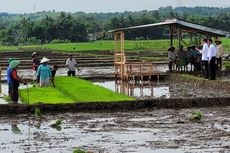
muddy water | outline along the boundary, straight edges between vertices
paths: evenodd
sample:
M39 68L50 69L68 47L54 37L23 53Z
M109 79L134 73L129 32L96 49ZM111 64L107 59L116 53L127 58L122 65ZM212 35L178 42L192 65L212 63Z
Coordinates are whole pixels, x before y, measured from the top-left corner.
M163 82L133 82L128 82L130 83L119 81L104 81L102 82L95 82L94 84L104 87L113 91L131 96L138 98L145 99L159 98L160 97L162 98L179 97L226 97L230 96L230 92L228 91L222 90L210 89L194 86L192 84L184 82L182 85L180 82L173 82L173 83L165 81Z
M0 152L37 152L44 153L49 152L54 153L59 153L63 152L67 153L71 153L75 147L81 148L95 152L106 153L131 152L136 153L163 153L174 152L178 153L189 152L230 152L230 139L229 135L230 129L230 119L227 117L230 116L230 107L220 107L218 108L192 109L175 110L165 109L148 111L146 110L131 112L103 113L78 113L74 114L70 113L62 114L47 114L43 116L42 120L38 120L32 115L6 116L0 116L0 146ZM204 115L201 121L197 122L192 122L187 119L191 112L196 112L201 111ZM63 123L60 130L53 129L50 126L56 119L62 119Z
M76 72L78 76L82 77L87 76L91 77L96 76L108 76L112 75L113 76L114 71L114 67L112 66L106 66L104 67L80 67L80 70ZM32 78L32 70L23 70L19 69L18 71L18 75L21 76L23 76L25 78ZM158 64L155 68L155 70L162 71L162 72L166 72L168 68L167 65L163 64ZM59 76L63 76L67 75L67 68L59 68L57 71L56 75ZM6 80L6 70L3 70L2 75L2 80Z
M5 83L0 83L0 104L6 104L10 103L8 102L7 101L3 99L3 97L8 95L8 85ZM28 88L27 87L27 85L20 84L19 90L20 89ZM28 84L28 87L32 87L32 85L30 84ZM21 103L21 100L19 99L18 103Z
M76 71L76 75L81 77L86 76L99 76L106 75L110 76L108 75L113 75L114 72L113 67L114 66L107 66L105 67L81 67L79 71ZM18 75L23 77L24 78L32 78L32 70L23 70L19 69L18 71ZM67 73L68 69L66 68L59 68L56 73L56 76L67 76ZM2 75L2 80L6 80L6 70L3 70Z

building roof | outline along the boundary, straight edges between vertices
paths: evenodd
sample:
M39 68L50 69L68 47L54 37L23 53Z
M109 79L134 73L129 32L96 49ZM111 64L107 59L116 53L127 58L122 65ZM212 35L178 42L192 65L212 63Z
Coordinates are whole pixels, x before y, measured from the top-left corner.
M162 26L169 25L181 27L182 31L186 32L199 33L214 36L225 36L229 33L228 32L212 28L207 27L197 24L189 22L183 20L175 19L169 19L162 22L157 23L142 25L138 26L134 26L125 28L122 28L108 31L111 32L126 31L134 29L149 28L158 26Z

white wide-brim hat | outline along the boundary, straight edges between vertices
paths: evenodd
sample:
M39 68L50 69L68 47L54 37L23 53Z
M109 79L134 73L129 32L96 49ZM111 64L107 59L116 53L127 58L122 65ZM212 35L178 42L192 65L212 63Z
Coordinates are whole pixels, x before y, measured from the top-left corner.
M43 58L40 63L44 63L50 61L48 58L44 57Z

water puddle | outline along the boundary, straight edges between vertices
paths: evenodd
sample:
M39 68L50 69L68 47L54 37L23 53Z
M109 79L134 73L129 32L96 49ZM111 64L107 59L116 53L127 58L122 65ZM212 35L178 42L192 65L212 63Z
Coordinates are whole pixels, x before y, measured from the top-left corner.
M215 107L217 108L191 109L175 110L169 109L165 109L150 111L143 111L111 113L79 113L45 114L41 120L36 119L33 114L10 116L0 116L0 152L37 152L41 153L52 152L50 153L59 152L73 153L74 148L81 148L97 153L97 152L108 153L126 152L141 153L165 153L170 152L174 153L191 152L229 152L230 150L228 146L230 146L229 135L228 117L230 113L230 107ZM192 111L200 111L206 114L213 112L211 116L205 116L201 123L191 122L187 121L179 124L175 121L185 119L186 117L179 114L188 114ZM62 119L61 130L58 130L49 126L56 120L54 119Z
M128 95L129 96L131 96L145 99L148 98L160 98L158 97L170 98L170 90L168 86L163 83L160 84L155 82L147 83L142 82L138 83L134 83L119 81L107 81L103 82L94 82L94 84L98 85L113 91L116 92Z
M4 99L4 96L8 96L8 84L4 83L0 83L0 104L6 104L10 103L8 102ZM27 88L27 85L20 84L20 85L19 89L23 89ZM28 84L28 88L31 87L33 86L30 84ZM18 103L21 103L21 100L19 99Z
M201 85L201 87L194 86L193 84L176 82L160 81L161 82L151 81L145 81L131 82L127 82L118 80L116 81L102 81L94 82L94 84L98 85L118 93L124 94L130 96L141 99L163 98L180 97L206 97L204 98L211 97L221 97L230 96L229 92L224 90L210 89L204 89Z

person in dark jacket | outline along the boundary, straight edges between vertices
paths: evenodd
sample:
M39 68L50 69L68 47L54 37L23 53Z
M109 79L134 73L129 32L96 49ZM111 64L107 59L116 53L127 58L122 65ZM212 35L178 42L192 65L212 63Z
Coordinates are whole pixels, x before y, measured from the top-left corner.
M13 60L12 62L11 60L10 67L11 71L10 72L10 93L11 91L10 96L10 98L13 103L18 103L18 91L19 83L21 82L25 84L27 83L22 79L22 78L17 75L17 70L18 66L20 63L21 62L17 60Z

